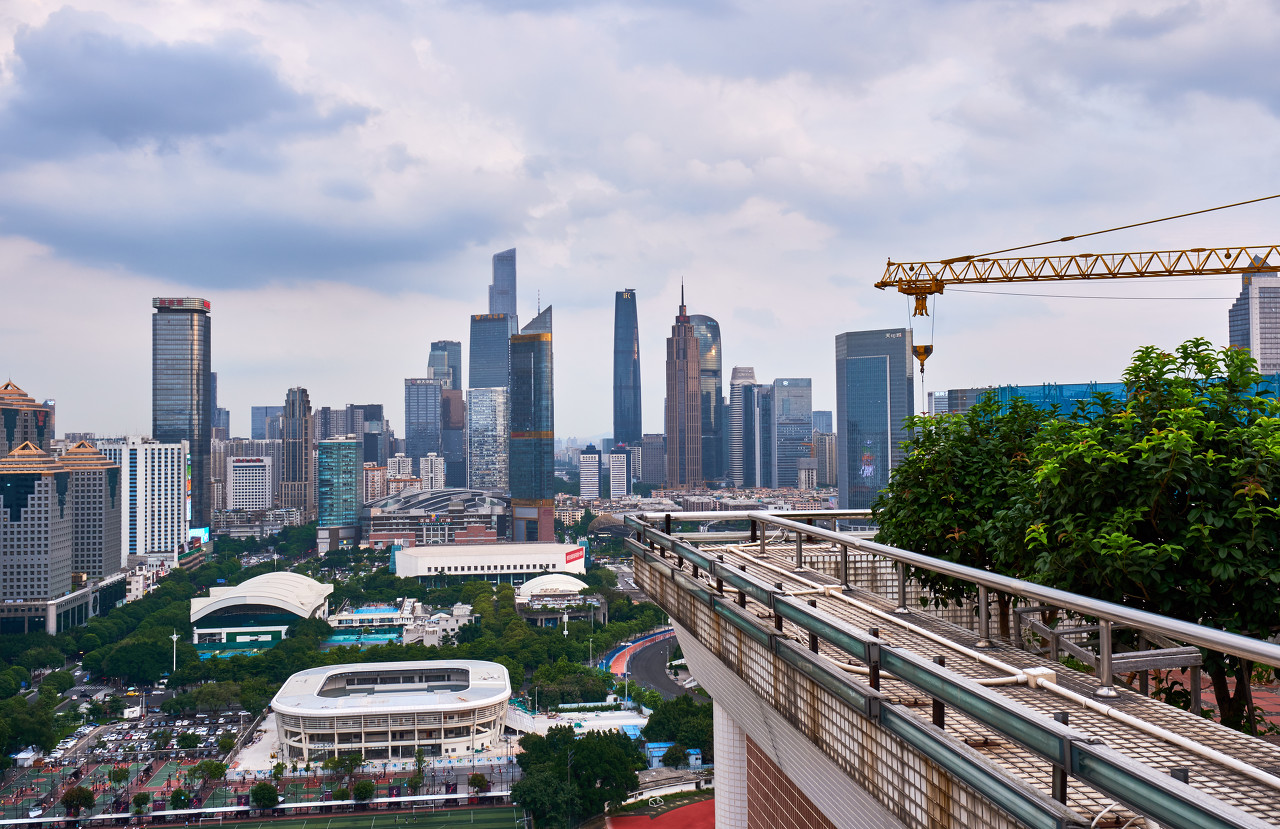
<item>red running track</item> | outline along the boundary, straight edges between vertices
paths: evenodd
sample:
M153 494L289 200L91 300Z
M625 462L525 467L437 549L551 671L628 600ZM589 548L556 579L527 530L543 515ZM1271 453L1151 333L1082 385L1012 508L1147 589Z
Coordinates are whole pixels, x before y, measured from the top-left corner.
M656 816L615 816L606 818L607 829L715 829L715 816L714 799L687 805Z
M638 650L676 635L674 631L668 631L651 637L627 648L615 656L610 664L610 672L616 676L620 676L627 671L627 666L632 655Z

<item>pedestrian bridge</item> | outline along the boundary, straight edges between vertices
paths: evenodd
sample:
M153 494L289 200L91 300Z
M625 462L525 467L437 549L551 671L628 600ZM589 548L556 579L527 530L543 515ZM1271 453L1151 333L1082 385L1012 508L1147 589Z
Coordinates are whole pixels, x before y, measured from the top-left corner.
M840 532L836 520L865 519L865 513L713 513L628 516L637 584L671 616L690 669L716 701L717 826L946 827L1260 827L1280 824L1280 748L1145 695L1149 670L1184 669L1198 699L1201 647L1278 666L1280 646L1111 604L876 544L863 533ZM908 568L931 570L976 585L977 605L923 608ZM1018 598L1008 639L993 634L989 600L993 591ZM696 521L738 519L741 530L700 533ZM1059 659L1067 656L1094 669L1092 673L1070 670Z

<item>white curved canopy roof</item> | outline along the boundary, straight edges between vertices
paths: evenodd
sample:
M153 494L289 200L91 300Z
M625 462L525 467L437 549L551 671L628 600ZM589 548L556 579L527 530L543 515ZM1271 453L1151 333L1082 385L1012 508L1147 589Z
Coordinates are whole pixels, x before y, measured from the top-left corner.
M208 598L192 598L190 619L193 623L215 612L241 605L263 605L272 606L304 618L322 615L329 595L333 592L333 585L321 583L310 578L291 572L267 573L250 579L235 587L212 587Z
M590 586L577 578L563 574L553 573L532 579L518 588L518 595L528 598L535 595L548 593L561 594L567 593L576 594Z

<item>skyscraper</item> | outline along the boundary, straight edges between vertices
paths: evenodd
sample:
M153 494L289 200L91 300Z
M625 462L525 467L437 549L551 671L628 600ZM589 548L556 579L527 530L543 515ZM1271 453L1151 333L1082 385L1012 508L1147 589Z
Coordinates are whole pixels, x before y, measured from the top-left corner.
M468 458L467 463L468 485L472 489L491 490L507 490L509 486L509 408L508 389L503 386L491 388L475 388L468 390L466 413Z
M601 479L602 453L592 444L588 444L579 456L579 490L580 498L587 500L598 500L601 495Z
M743 486L750 488L773 488L775 484L775 454L776 444L774 394L774 386L767 384L743 383L741 387L743 420Z
M451 376L446 388L460 391L463 387L462 362L462 347L460 341L442 340L431 343L428 366L433 369L448 369Z
M447 389L442 392L442 454L446 467L446 487L467 487L466 409L464 392L456 389Z
M516 248L496 253L492 258L493 278L489 291L489 314L506 314L514 319L517 314L517 293Z
M779 378L774 381L775 411L775 433L776 446L774 454L775 472L775 488L793 488L798 486L797 473L797 460L812 457L812 378Z
M88 580L99 580L121 570L125 562L121 549L121 514L123 495L121 488L121 468L87 442L80 441L57 459L70 473L71 494L74 504L72 572L84 574Z
M301 510L306 522L316 518L316 483L314 467L314 428L312 411L307 390L296 386L288 391L284 405L283 420L283 467L281 477L281 507Z
M277 420L283 413L283 406L252 406L250 424L251 422L250 437L255 440L280 439L280 434L268 434L269 431L278 431L274 428Z
M47 601L72 591L72 570L74 543L75 506L69 470L49 454L30 443L23 443L0 460L0 580L0 597L4 604L4 615L0 617L0 633L59 632L48 628Z
M443 381L429 378L406 378L404 382L405 428L405 454L416 460L432 453L440 454L442 450L442 403ZM421 475L421 470L415 470L415 474Z
M660 486L665 483L666 461L665 435L649 433L642 436L641 443L642 452L641 457L640 482L649 485Z
M626 447L614 448L608 455L609 496L611 500L624 498L632 494L631 481L631 456Z
M818 432L829 433L833 432L833 415L831 411L827 410L816 410L812 412L813 426L813 431Z
M468 388L492 388L508 386L510 365L509 340L514 331L515 316L506 314L472 315L470 325L470 340Z
M723 419L722 365L720 327L717 321L709 316L699 314L689 317L698 342L700 366L699 371L701 400L700 407L701 416L702 476L704 480L714 480L724 477L725 471L723 459L726 447Z
M667 342L665 419L666 429L666 486L673 489L688 489L702 487L704 480L702 469L702 415L701 406L702 390L700 368L700 345L684 302L684 294L682 286L680 307Z
M178 553L185 548L189 535L189 514L188 459L190 452L186 442L163 443L138 436L131 436L117 440L97 442L97 450L121 468L123 499L120 516L122 554L126 555L145 555L166 558L171 565L176 564Z
M510 482L513 518L513 540L518 541L554 541L554 411L552 342L552 307L548 306L516 335L511 338L510 421Z
M841 509L867 509L888 482L890 470L901 460L901 443L909 437L903 420L915 410L912 382L912 339L910 330L899 328L844 333L836 336L836 427L838 439L838 482Z
M743 429L744 419L742 390L744 385L757 383L753 367L734 367L731 376L729 422L729 466L728 473L731 485L741 488L744 484L744 450Z
M0 388L0 458L24 443L29 442L45 452L49 452L54 433L54 419L52 410L47 406L39 404L11 381L6 381Z
M153 362L152 381L153 408L152 437L162 443L188 442L191 459L191 528L209 528L211 524L211 477L210 460L213 412L212 408L210 366L210 303L203 298L153 298L152 335Z
M318 523L317 550L323 552L333 549L358 545L359 538L360 510L363 503L363 442L355 439L332 439L319 442L317 480Z
M639 353L638 320L635 289L626 289L615 294L613 386L613 440L630 445L639 445L642 434L641 383Z
M210 371L211 405L213 414L211 424L212 434L215 439L228 439L230 435L230 414L228 409L219 406L218 389L218 377L217 372ZM219 470L211 467L211 472L215 478L221 474Z
M1280 274L1270 273L1247 273L1242 275L1242 285L1240 294L1231 307L1228 314L1230 346L1248 349L1258 364L1258 370L1265 374L1280 372Z
M838 453L837 436L833 433L814 430L813 437L813 443L814 457L817 462L817 486L835 486L838 482Z

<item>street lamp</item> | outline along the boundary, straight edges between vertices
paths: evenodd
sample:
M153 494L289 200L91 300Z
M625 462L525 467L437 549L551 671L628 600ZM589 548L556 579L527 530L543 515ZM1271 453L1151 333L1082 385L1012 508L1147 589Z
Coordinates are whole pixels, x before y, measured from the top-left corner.
M176 673L176 643L180 637L176 632L176 628L170 637L173 643L173 663L171 676Z

